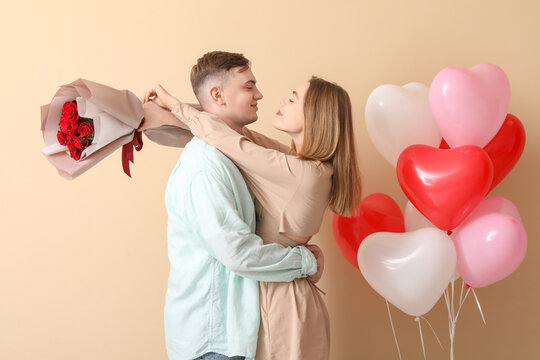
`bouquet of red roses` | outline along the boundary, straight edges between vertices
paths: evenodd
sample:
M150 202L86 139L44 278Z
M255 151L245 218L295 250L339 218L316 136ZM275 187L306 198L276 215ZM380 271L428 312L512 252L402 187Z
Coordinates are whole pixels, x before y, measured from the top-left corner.
M129 161L133 162L133 149L140 150L142 146L142 135L137 130L144 119L144 113L141 101L131 92L127 90L118 90L102 84L83 79L79 79L71 83L59 87L50 104L41 107L41 126L45 144L43 152L47 158L57 169L61 176L70 180L76 177L122 146L122 162L125 173L130 176Z
M76 161L80 160L82 152L91 144L94 137L94 130L93 119L79 116L76 101L69 101L64 103L62 110L62 114L59 121L59 129L57 135L57 139L60 145L67 147L70 155Z
M142 148L142 132L136 131L145 119L151 124L164 124L156 127L145 129L144 132L149 139L161 145L183 147L193 136L188 128L169 125L177 123L175 116L168 110L162 108L152 101L144 104L129 90L118 90L102 84L83 79L79 79L69 84L62 85L49 104L41 106L41 127L45 144L43 152L48 160L55 166L62 177L71 180L84 172L120 147L122 147L122 165L125 173L130 176L129 162L133 162L134 149L138 151Z

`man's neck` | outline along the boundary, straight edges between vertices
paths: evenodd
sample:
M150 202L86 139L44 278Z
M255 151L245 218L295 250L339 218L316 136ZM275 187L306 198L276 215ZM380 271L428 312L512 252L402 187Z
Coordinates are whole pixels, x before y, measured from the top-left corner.
M232 119L228 117L223 117L219 114L210 110L208 110L203 107L203 111L205 111L216 116L233 130L241 135L243 135L243 130L244 126L239 124Z
M242 125L240 125L233 121L229 119L223 119L221 120L225 123L232 129L241 135L243 135L243 130L244 126Z

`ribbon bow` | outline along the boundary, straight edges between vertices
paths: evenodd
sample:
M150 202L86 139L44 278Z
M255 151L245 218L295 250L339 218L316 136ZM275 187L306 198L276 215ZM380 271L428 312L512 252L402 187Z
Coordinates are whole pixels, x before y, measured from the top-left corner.
M145 119L143 118L140 124L138 129L135 131L133 139L128 144L123 145L122 152L122 163L124 172L130 177L131 177L129 165L130 160L134 164L134 150L139 151L143 148L142 133L137 130L143 125Z

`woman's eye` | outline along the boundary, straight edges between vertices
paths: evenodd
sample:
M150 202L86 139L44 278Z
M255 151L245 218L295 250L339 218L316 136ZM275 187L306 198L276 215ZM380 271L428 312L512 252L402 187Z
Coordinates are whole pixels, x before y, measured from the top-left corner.
M292 99L288 99L290 103L293 103L293 100Z

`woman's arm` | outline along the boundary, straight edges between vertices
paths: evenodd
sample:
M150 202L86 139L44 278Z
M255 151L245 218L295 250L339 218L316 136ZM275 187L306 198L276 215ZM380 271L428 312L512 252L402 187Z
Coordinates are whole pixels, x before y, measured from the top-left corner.
M276 140L268 137L253 130L244 127L243 134L256 144L264 147L269 149L273 149L281 152L285 154L290 154L291 149L287 146Z

